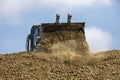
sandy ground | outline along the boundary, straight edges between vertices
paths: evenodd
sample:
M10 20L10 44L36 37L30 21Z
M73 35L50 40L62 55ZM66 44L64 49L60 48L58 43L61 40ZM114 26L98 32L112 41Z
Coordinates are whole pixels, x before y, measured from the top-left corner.
M0 80L120 80L120 50L113 50L109 51L101 52L95 54L81 55L74 52L68 51L62 52L58 52L49 54L37 52L28 52L30 53L25 52L10 54L0 55Z

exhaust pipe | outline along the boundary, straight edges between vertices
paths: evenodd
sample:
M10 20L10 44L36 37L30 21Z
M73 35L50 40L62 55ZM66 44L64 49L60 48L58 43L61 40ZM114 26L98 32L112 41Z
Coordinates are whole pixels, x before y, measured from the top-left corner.
M58 14L56 14L56 23L58 24L59 23L60 15Z
M71 23L71 19L72 15L68 14L68 18L67 21L69 25Z

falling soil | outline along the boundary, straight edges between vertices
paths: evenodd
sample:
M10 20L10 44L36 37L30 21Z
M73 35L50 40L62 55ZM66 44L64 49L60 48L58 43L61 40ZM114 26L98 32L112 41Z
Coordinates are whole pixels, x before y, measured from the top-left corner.
M120 80L120 50L112 50L110 51L101 52L94 54L84 55L78 54L73 51L68 51L46 54L48 53L36 52L23 52L19 53L9 54L0 55L0 80Z
M86 52L86 55L89 50L89 47L86 40L84 30L76 30L72 31L74 30L69 31L63 30L64 31L59 31L51 32L43 33L43 37L42 44L43 49L45 49L45 51L50 52L63 51L67 50L71 50L74 51L72 50L79 52L79 53L83 53L85 54Z

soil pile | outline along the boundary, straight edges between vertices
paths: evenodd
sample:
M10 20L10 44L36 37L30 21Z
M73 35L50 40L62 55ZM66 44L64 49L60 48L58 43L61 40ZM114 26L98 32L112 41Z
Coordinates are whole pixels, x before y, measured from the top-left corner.
M82 53L87 54L88 50L89 52L89 47L86 40L84 30L80 29L81 30L77 29L79 30L75 30L67 31L67 30L51 32L43 33L43 38L42 42L43 40L42 44L43 50L44 48L46 52L50 52L63 51L67 50L76 51Z
M10 54L0 55L0 80L120 80L120 50L112 50L110 51L102 52L95 54L85 55L75 54L77 53L67 51L62 53L61 52L57 53L48 54L44 53L33 52L27 53L28 52L23 52L15 54Z

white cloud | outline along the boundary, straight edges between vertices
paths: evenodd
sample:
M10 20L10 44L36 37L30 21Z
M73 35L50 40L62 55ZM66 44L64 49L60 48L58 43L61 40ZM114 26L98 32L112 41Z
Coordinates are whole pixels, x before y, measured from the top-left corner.
M0 4L0 11L1 13L0 14L7 15L14 15L20 13L24 13L24 11L30 9L30 6L31 8L34 1L30 0L3 0Z
M105 50L109 50L111 47L112 42L112 38L110 34L107 32L99 28L95 27L86 27L86 38L89 45L90 49L92 52L96 52Z
M14 21L15 20L15 22L20 23L20 19L22 18L18 17L25 14L23 13L26 13L31 10L31 11L35 9L39 11L41 10L43 13L43 10L48 9L53 9L57 12L53 12L54 13L58 12L61 13L68 13L72 11L72 10L77 8L78 9L88 8L92 7L101 6L112 6L112 4L113 0L0 0L0 21L2 20L3 22L3 20L10 23L10 22L13 24L14 24ZM13 21L12 22L10 20L11 18L14 19Z
M0 0L0 22L3 22L4 20L4 24L6 22L14 25L19 24L21 21L21 17L20 16L27 12L29 9L30 11L31 6L32 8L32 2L34 1L30 0Z
M41 0L40 3L40 4L48 6L52 6L61 7L65 7L63 8L68 7L90 7L95 5L96 4L104 6L111 6L112 4L112 0Z
M48 8L52 7L50 8L55 8L64 7L64 8L68 7L72 8L81 7L79 8L87 7L91 7L95 5L95 4L97 5L108 6L112 5L112 0L1 0L0 3L0 14L7 15L12 15L18 13L24 13L26 11L30 10L30 9L39 7L39 9L45 7L43 8Z

